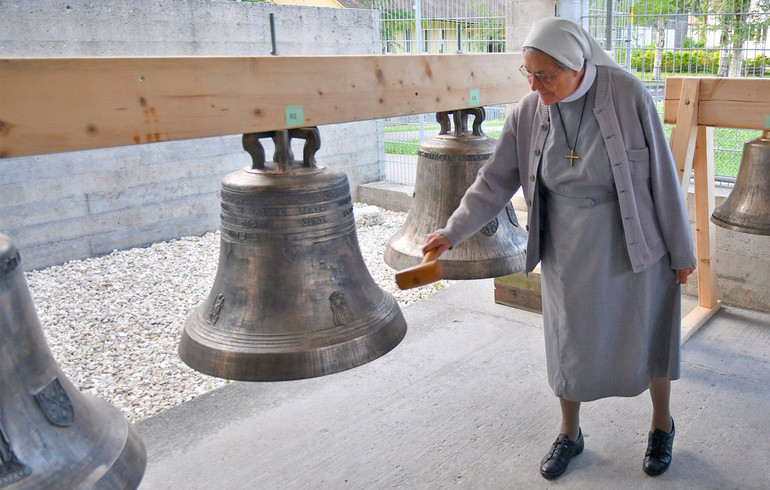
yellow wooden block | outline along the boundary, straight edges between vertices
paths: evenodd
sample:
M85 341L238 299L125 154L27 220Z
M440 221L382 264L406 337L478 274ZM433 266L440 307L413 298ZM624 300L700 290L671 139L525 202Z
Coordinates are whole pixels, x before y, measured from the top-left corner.
M539 313L542 313L542 301L540 283L540 276L539 272L533 271L527 277L523 272L494 278L494 298L496 303L519 308Z

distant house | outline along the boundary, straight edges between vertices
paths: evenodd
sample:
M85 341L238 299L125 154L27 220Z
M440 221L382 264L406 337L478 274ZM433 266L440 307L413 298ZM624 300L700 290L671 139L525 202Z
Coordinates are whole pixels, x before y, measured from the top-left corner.
M505 0L420 0L421 10L419 17L419 24L414 0L274 0L274 3L309 6L366 9L375 8L381 11L381 33L383 53L429 53L433 54L454 53L459 49L465 52L504 52L505 34ZM461 42L458 46L458 31Z

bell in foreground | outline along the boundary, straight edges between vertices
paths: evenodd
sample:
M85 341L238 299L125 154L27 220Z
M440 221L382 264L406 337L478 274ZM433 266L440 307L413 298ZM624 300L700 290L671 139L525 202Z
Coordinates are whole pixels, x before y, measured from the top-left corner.
M243 146L252 156L253 166L225 176L221 189L221 235L219 263L213 286L208 297L186 322L179 348L180 358L193 369L222 378L246 381L278 381L322 376L359 366L383 355L395 347L406 334L406 322L396 300L374 282L362 258L357 238L348 181L345 173L315 166L314 155L320 144L317 128L308 128L244 135ZM272 137L275 143L274 165L267 165L259 138ZM293 138L305 139L303 160L295 163L289 142Z
M0 488L4 490L89 488L94 489L137 489L147 464L145 448L133 428L117 409L102 400L81 392L70 382L53 358L47 344L21 266L20 254L8 236L0 233Z

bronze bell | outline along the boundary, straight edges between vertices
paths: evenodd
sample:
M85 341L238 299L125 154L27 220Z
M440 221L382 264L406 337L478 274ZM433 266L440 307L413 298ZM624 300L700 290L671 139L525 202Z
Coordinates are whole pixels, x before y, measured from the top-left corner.
M421 142L419 147L417 172L412 203L405 224L390 238L384 257L385 262L395 269L400 270L420 264L422 257L421 249L425 242L426 235L444 226L483 165L492 157L497 141L487 136L480 128L486 115L483 107L457 111L436 113L440 127L440 133ZM443 253L440 259L446 279L475 279L495 277L524 271L527 234L519 225L513 206L510 201L505 208L479 231L464 242ZM472 130L467 130L468 115L474 115ZM449 114L453 115L454 131L450 132Z
M722 227L740 232L761 235L770 235L770 130L766 129L760 137L744 143L743 154L735 185L727 199L718 207L714 211L711 217L711 221Z
M221 237L218 270L209 296L186 322L179 349L181 359L194 369L207 374L228 379L251 381L289 380L325 375L359 366L388 352L400 342L406 333L406 322L395 299L376 284L370 275L359 249L347 176L339 171L315 166L314 156L321 143L317 127L243 135L243 146L252 156L252 166L225 176L221 188ZM259 138L270 136L275 142L274 166L267 166ZM292 138L305 139L303 162L294 162L290 142Z
M0 489L69 489L73 488L116 489L129 489L138 487L144 473L146 462L145 448L133 428L116 408L102 400L81 392L70 382L54 360L46 342L20 263L19 253L8 236L0 233Z

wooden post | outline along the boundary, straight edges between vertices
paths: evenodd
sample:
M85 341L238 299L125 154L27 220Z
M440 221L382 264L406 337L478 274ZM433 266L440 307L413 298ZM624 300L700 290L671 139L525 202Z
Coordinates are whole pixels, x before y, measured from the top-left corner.
M693 158L694 198L695 220L698 293L698 306L691 311L682 321L682 335L681 342L684 343L719 310L721 303L717 300L715 248L711 246L715 241L715 225L709 220L715 206L714 185L714 164L713 127L698 126Z

